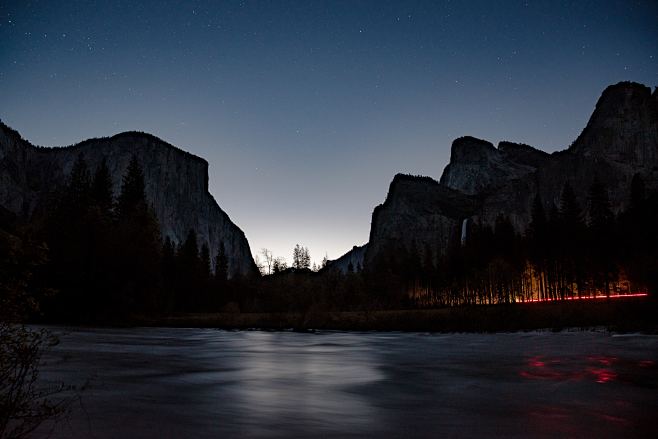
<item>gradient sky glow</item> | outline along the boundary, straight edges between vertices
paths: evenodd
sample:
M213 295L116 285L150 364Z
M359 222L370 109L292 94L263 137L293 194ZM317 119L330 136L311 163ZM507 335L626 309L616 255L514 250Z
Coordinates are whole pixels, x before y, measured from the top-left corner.
M35 145L58 146L129 130L145 131L209 160L211 192L233 221L244 230L254 253L264 246L290 261L294 244L308 245L313 259L336 258L356 244L367 242L372 209L384 200L392 176L398 172L428 175L438 179L449 158L451 140L466 134L496 142L503 140L524 142L551 152L568 146L582 130L602 90L609 84L630 79L653 87L658 84L658 3L654 1L473 1L469 2L307 1L254 2L246 1L0 1L0 118Z

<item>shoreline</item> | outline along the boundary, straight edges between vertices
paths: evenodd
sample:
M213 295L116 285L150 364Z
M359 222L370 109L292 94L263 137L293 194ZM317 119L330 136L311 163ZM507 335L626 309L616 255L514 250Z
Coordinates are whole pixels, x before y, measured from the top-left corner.
M542 303L525 303L490 305L474 305L448 308L358 311L321 311L313 310L303 313L188 313L157 317L136 317L122 326L214 328L232 330L246 330L250 329L307 331L318 330L430 332L503 332L545 330L558 331L569 328L591 329L597 327L617 332L639 332L658 333L658 302L647 298L629 298L624 300L606 301L587 303L569 301Z

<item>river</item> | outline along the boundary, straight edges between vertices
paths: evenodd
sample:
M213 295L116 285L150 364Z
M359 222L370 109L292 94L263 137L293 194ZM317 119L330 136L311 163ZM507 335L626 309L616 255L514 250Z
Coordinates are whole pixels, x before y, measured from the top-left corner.
M152 328L110 329L50 328L62 341L45 355L40 384L64 383L82 388L66 419L55 426L53 437L87 437L91 438L248 437L271 438L312 437L651 437L658 433L658 336L573 331L490 334L444 334L321 332L311 333Z

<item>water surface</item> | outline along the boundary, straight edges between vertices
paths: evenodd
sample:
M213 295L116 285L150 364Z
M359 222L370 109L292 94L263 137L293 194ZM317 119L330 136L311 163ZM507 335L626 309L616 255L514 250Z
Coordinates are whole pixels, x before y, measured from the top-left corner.
M201 329L82 329L52 328L62 342L46 355L43 381L87 386L68 419L57 426L54 437L139 438L197 437L475 437L655 437L658 402L658 336L608 334L601 332L478 334L364 333L327 332L309 333L247 331L235 332Z

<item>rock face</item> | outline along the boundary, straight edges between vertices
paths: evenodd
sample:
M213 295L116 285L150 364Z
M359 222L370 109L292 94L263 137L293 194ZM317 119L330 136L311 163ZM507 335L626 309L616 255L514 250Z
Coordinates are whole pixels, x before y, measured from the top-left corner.
M445 169L439 183L427 177L396 176L391 184L386 201L374 210L366 260L366 267L386 245L402 245L421 253L425 247L437 248L443 253L460 235L460 230L464 220L469 219L492 225L501 213L508 217L518 232L523 233L530 220L531 206L536 194L540 193L546 212L559 203L562 189L567 182L572 186L582 207L586 207L588 191L596 178L606 187L613 210L619 211L625 208L629 200L630 183L636 173L643 178L648 189L658 189L658 92L637 83L623 82L609 87L603 92L585 129L568 149L550 155L527 145L501 141L496 149L490 142L470 137L461 137L452 143L450 162Z
M609 87L605 90L597 103L596 108L586 127L569 149L573 153L595 159L603 156L606 160L627 166L640 167L650 166L658 161L658 151L656 147L658 140L658 95L656 91L652 95L650 88L634 83L621 83Z
M441 185L472 195L493 191L510 180L520 178L533 172L544 163L549 155L526 145L515 144L508 142L502 142L497 149L489 142L471 137L463 137L455 140L452 145L451 152L451 161L446 167L440 180Z
M332 261L329 261L325 270L329 270L338 271L343 274L348 274L350 263L353 271L357 271L363 267L365 255L367 248L367 244L360 246L355 246L349 251L337 259Z
M375 259L377 255L388 247L394 250L404 249L408 251L423 251L427 248L446 248L459 238L458 228L463 219L473 216L477 211L477 200L471 196L445 186L430 178L397 174L390 185L386 201L374 209L368 246L365 257L365 267L369 266Z
M231 276L239 274L249 275L257 272L245 235L218 205L208 190L208 163L203 159L181 150L149 134L134 132L122 133L109 138L91 139L69 147L59 148L36 147L21 138L19 134L0 122L0 205L24 218L28 218L47 198L49 193L54 192L65 184L77 157L82 153L92 172L105 158L112 176L115 196L119 193L123 176L133 155L137 157L144 170L146 197L152 206L159 221L163 238L168 236L176 243L183 241L191 228L196 231L200 245L207 243L214 259L221 241L225 247L229 260L229 272Z

